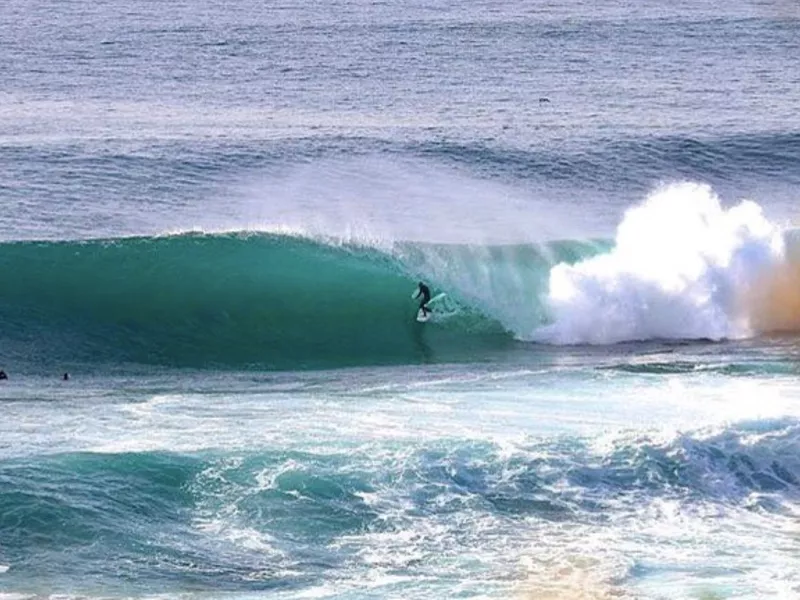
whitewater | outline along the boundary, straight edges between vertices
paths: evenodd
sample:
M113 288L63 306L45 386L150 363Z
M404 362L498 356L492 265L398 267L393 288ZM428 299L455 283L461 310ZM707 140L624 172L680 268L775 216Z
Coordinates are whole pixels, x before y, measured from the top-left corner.
M387 3L340 0L319 3L198 0L171 2L8 1L0 14L0 367L9 378L0 382L0 600L327 599L644 600L800 598L800 229L800 87L797 7L785 2L567 2ZM428 323L417 323L417 282L445 295Z

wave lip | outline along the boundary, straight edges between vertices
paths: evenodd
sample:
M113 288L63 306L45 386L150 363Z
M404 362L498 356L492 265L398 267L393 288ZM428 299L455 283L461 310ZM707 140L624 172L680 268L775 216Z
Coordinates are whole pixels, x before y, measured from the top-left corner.
M560 344L600 344L653 339L707 339L716 340L746 337L754 332L751 315L746 304L747 295L765 274L784 263L785 245L782 232L767 220L756 203L746 200L726 210L709 186L693 183L680 183L660 188L641 205L629 210L618 228L614 248L608 253L572 265L560 264L551 269L546 300L552 320L549 325L536 329L526 337L536 341Z

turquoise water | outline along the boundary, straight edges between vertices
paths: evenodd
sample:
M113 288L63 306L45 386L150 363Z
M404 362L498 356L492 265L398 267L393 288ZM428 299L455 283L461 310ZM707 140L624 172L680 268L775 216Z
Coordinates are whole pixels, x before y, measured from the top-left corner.
M506 295L545 294L549 268L562 261L575 262L610 247L602 242L554 242L538 245L479 246L406 243L383 249L350 244L328 243L286 235L239 233L210 235L200 234L71 242L15 242L2 245L3 270L20 274L4 286L0 311L5 324L7 360L15 360L17 368L40 372L64 364L112 367L118 363L149 364L166 367L218 367L273 370L451 361L477 361L515 347L514 334L490 310L469 296L472 286L507 286ZM417 304L410 299L419 278L428 278L431 268L442 260L448 263L447 297L438 303L433 327L424 328L413 319ZM533 322L547 320L543 307L531 314ZM515 290L514 278L525 274L526 286ZM451 279L459 276L463 292Z
M628 373L589 355L579 362L572 353L573 365L501 368L493 366L372 369L247 376L214 372L86 378L77 386L35 378L3 387L3 464L0 476L3 498L3 586L14 593L120 596L149 596L181 593L343 597L522 596L551 593L560 597L619 595L660 597L729 593L739 596L780 595L795 575L794 536L798 433L796 418L784 416L797 404L792 375L770 374L767 363L745 375L719 371ZM636 351L627 360L642 360Z
M0 598L334 598L645 599L800 598L800 339L800 264L796 216L800 174L800 11L787 2L455 3L287 2L12 2L0 12L0 270L0 366L10 377L0 387ZM412 294L420 279L446 295L427 324L416 323Z

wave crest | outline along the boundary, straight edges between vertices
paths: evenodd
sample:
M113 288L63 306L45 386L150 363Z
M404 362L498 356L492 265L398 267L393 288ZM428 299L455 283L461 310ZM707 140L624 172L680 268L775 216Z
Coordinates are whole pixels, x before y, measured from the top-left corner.
M614 248L608 253L571 265L561 264L551 269L547 302L553 322L545 327L536 329L527 337L539 341L568 344L586 343L599 344L652 339L719 339L745 337L753 333L754 319L747 303L748 296L765 275L784 264L785 246L782 232L768 221L756 203L747 200L728 209L723 207L717 195L706 184L682 183L660 189L639 206L628 211L618 229Z

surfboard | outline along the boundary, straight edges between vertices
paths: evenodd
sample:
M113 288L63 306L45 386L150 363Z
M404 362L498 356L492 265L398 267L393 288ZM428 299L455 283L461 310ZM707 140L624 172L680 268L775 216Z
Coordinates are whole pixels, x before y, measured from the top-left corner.
M431 300L426 304L429 306L440 300L446 296L446 293L442 292L431 298Z
M417 312L416 320L422 323L427 322L431 317L432 313L430 312L426 314L420 307ZM432 298L427 304L428 307L431 307L431 305L445 297L446 295L443 291Z

